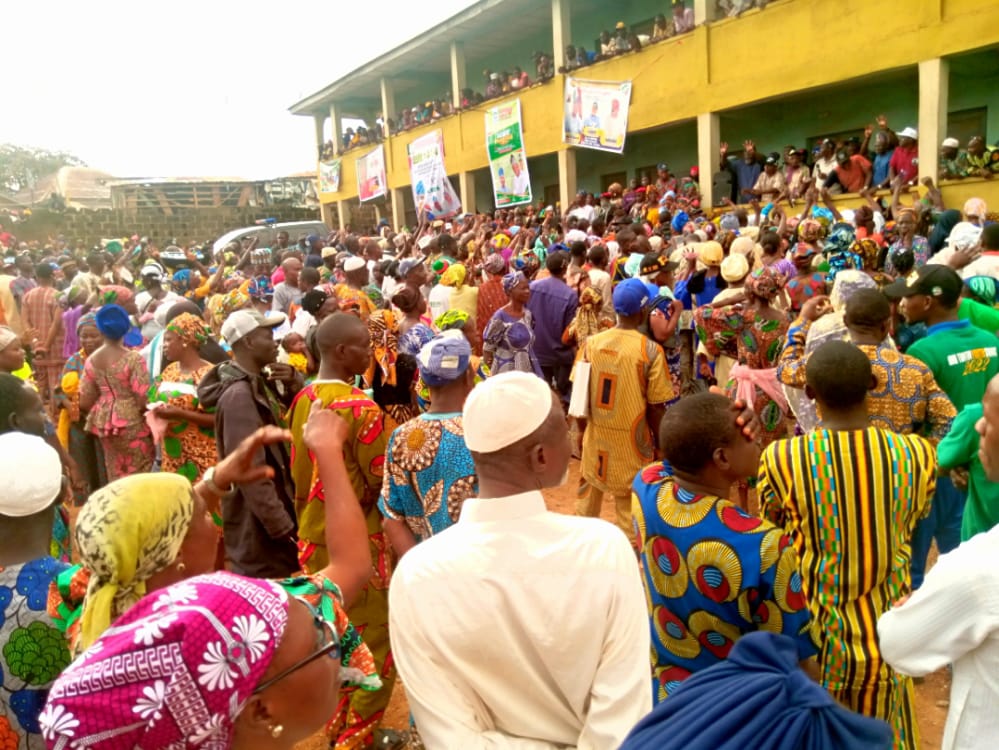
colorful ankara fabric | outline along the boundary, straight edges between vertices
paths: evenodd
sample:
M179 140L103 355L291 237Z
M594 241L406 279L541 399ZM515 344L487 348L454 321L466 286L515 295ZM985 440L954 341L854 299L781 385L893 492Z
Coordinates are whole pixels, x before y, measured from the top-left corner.
M349 613L371 652L384 688L377 693L363 692L342 695L330 731L336 750L352 750L371 746L373 736L391 696L395 673L389 640L387 603L390 572L388 547L376 501L382 484L388 434L385 429L385 418L380 408L360 390L342 381L314 381L296 396L288 415L289 427L293 435L291 472L295 488L295 504L299 527L299 555L302 568L308 573L319 571L329 563L325 537L325 490L311 456L304 444L303 433L313 401L319 400L324 406L337 412L350 426L350 440L345 445L344 457L351 484L365 514L374 573Z
M416 357L423 345L430 341L435 334L432 328L423 322L420 322L413 325L404 332L398 336L398 350L400 354L405 354Z
M234 722L270 664L287 625L289 598L275 583L220 573L193 578L148 596L124 613L94 646L73 663L56 681L40 719L43 734L52 750L70 747L110 748L139 747L154 750L176 747L230 748Z
M957 412L947 396L937 384L930 369L918 359L901 353L886 341L879 345L860 345L856 347L868 356L877 385L868 391L866 405L871 425L902 434L920 434L937 441L946 435ZM782 384L801 390L805 386L806 342L810 329L808 322L798 318L788 331L787 342L778 365L778 376Z
M201 318L191 313L183 313L175 318L166 326L166 330L178 335L182 342L190 347L200 347L208 340L211 331Z
M694 319L698 337L712 356L717 357L726 353L726 348L734 341L736 345L738 363L732 370L732 379L725 385L730 396L743 398L745 393L753 392L753 399L746 399L760 419L764 445L786 435L787 403L776 377L776 366L783 346L788 324L783 315L778 319L766 317L751 308L736 305L718 308L700 307L695 310Z
M377 307L365 290L352 287L345 283L335 284L332 290L333 294L337 299L340 310L357 313L365 321Z
M665 701L688 676L724 660L735 642L744 634L761 629L787 635L795 639L800 661L817 654L810 626L811 618L801 587L798 557L787 536L770 522L751 516L730 501L716 496L696 495L678 486L663 462L644 467L633 482L632 509L637 530L643 579L650 608L653 703Z
M161 471L179 473L193 483L199 480L206 470L218 462L217 448L213 427L203 427L184 419L167 421L166 432L162 442ZM214 365L207 362L196 370L184 373L178 363L172 361L162 372L151 387L149 397L150 403L165 403L169 406L190 411L203 412L197 394L197 386Z
M812 297L818 295L823 295L827 293L827 282L825 273L813 272L803 276L795 276L789 279L785 287L790 303L791 312L799 312L803 305Z
M627 496L635 476L642 468L653 460L654 439L646 418L648 406L667 404L674 396L666 366L665 357L660 346L637 331L613 328L589 337L581 348L580 359L590 363L589 394L589 415L582 446L581 473L588 483L602 492Z
M505 305L508 300L501 280L494 275L478 286L477 310L475 318L480 340L482 339L485 329L495 312ZM496 255L491 257L502 257Z
M916 234L912 239L911 248L906 248L901 239L889 246L884 264L884 271L892 276L897 275L895 264L903 255L912 253L915 263L910 270L915 269L925 265L930 256L930 247L927 238Z
M0 746L5 750L43 750L45 746L38 720L50 686L71 660L66 641L46 611L51 583L69 566L48 556L25 563L0 568L0 692Z
M456 523L465 500L476 495L478 490L474 463L465 442L461 414L428 414L421 415L398 427L391 435L386 453L386 466L378 507L386 518L405 522L418 541L422 541Z
M819 659L823 685L842 703L864 715L886 719L896 731L896 748L918 749L918 735L913 715L913 688L911 680L893 671L882 659L877 640L876 622L881 615L910 590L910 539L919 519L927 514L936 481L936 460L931 442L915 435L902 435L872 427L857 431L834 431L820 428L805 435L772 444L763 453L757 486L762 514L788 532L800 558L804 592L821 642Z
M92 365L93 359L86 359L81 385L81 394L88 394L96 400L87 417L86 430L100 438L107 476L110 481L133 474L150 471L153 463L154 451L149 427L143 418L150 382L144 359L137 351L126 351L122 357L100 372Z
M490 366L490 373L495 374L511 371L523 371L543 377L540 365L534 352L533 344L535 339L532 316L530 310L524 309L522 318L516 318L500 308L492 317L485 328L483 340L483 353L493 355L493 360Z

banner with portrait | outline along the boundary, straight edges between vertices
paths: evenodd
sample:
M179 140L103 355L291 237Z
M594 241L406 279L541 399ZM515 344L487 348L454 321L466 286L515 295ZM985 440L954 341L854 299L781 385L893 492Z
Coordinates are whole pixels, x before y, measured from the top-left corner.
M628 122L628 115L632 82L613 82L582 80L567 76L565 82L563 124L563 142L570 145L621 154L624 148Z
M356 160L356 168L359 200L363 202L378 198L387 194L387 180L385 164L384 146L380 145L372 151Z
M488 109L485 114L486 143L493 188L495 207L500 208L530 203L533 199L526 155L523 144L520 104L519 99Z
M341 159L335 159L328 162L320 162L319 167L319 193L336 193L340 191L341 169Z
M425 209L428 219L449 218L457 214L461 208L461 202L448 178L444 163L444 153L443 134L441 129L413 140L407 147L409 166L414 203L418 217Z

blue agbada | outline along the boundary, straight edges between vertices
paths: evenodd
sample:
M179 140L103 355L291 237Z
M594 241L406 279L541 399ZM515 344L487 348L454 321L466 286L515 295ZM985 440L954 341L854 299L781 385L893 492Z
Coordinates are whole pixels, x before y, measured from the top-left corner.
M639 722L619 750L836 750L890 750L893 745L893 731L886 722L856 714L837 703L828 692L798 668L798 649L791 638L766 632L755 632L743 636L735 645L725 661L691 676L669 697Z

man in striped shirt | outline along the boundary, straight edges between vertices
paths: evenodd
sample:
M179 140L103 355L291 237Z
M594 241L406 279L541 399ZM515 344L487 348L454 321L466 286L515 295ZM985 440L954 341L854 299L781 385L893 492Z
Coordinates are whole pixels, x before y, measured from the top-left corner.
M887 720L895 728L896 748L918 749L911 680L893 671L881 656L876 629L877 619L910 590L910 538L918 520L927 513L936 478L936 460L931 442L917 435L903 435L871 426L866 406L868 391L875 383L869 358L855 346L841 341L831 341L818 348L806 363L806 394L817 401L822 418L819 428L806 435L772 443L764 452L760 467L758 491L763 514L789 534L800 558L803 589L823 644L820 648L821 682L838 700L859 713Z

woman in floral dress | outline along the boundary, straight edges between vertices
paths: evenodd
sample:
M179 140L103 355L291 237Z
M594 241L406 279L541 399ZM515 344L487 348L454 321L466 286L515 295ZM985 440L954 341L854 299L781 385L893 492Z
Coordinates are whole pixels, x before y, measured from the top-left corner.
M96 314L97 327L105 341L86 361L80 386L80 409L89 413L86 420L86 430L100 439L108 481L132 474L151 471L154 451L150 430L143 416L150 384L148 371L144 359L138 352L127 349L122 341L132 326L126 309L114 304L101 307Z
M150 390L150 403L165 405L154 408L155 419L163 424L161 467L163 471L177 473L194 483L218 460L214 431L214 416L200 407L197 396L197 386L213 365L200 357L199 349L208 339L210 330L202 320L190 313L184 313L175 318L167 327L164 334L164 353L170 363L156 380Z
M79 349L69 357L63 369L60 385L56 392L56 400L59 410L57 433L61 443L76 463L80 482L73 487L75 505L82 505L90 494L107 483L99 440L85 429L86 414L80 409L80 387L86 360L101 346L102 340L93 312L82 315L76 325L76 333L79 343Z
M503 286L509 300L507 304L495 312L486 327L483 337L483 362L491 374L513 371L531 372L543 378L541 368L533 349L534 337L532 316L526 305L530 297L530 283L523 272L516 271L503 277Z
M699 338L713 357L724 353L726 344L734 340L737 346L738 362L731 370L731 378L726 386L730 396L743 399L750 404L762 423L763 446L786 436L788 405L776 375L776 366L782 350L789 324L788 317L771 306L782 288L784 278L779 272L768 266L753 272L745 281L746 302L718 308L703 306L695 311L695 321Z

